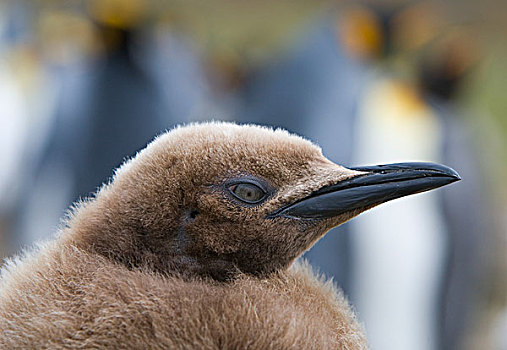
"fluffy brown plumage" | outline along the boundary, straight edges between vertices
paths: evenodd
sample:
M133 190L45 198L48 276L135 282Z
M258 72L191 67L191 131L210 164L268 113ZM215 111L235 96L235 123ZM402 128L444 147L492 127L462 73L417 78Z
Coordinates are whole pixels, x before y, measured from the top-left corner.
M0 348L65 348L244 349L364 349L366 345L364 334L346 300L332 284L316 277L306 265L293 264L295 259L308 249L328 230L372 206L351 210L339 215L311 220L271 214L289 203L294 203L320 189L363 174L334 164L322 156L320 149L308 141L283 131L224 123L209 123L178 128L161 136L117 171L112 182L102 187L94 198L77 205L54 241L41 245L39 249L8 263L3 270L0 285ZM254 203L245 202L233 193L238 183L255 184L266 196Z

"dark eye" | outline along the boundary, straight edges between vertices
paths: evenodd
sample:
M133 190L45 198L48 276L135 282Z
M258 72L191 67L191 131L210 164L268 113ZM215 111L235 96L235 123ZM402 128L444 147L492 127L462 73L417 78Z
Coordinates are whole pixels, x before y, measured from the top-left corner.
M231 192L239 199L245 202L250 203L257 203L265 197L266 193L259 187L253 184L249 183L239 183L241 184L236 184L230 187Z

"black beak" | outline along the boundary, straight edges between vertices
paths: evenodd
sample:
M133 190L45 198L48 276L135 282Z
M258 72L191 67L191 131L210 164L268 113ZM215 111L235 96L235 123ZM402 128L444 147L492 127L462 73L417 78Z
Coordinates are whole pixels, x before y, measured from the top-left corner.
M367 173L318 189L307 197L281 208L269 216L279 216L308 219L323 219L333 217L356 210L365 210L382 203L401 197L434 189L460 180L459 175L452 169L442 165L427 163L398 163L394 164L349 168L353 170L361 171Z

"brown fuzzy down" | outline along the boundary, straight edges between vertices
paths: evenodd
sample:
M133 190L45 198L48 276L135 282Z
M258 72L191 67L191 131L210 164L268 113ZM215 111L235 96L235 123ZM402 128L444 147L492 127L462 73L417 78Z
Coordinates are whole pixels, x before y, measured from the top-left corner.
M361 174L332 163L310 142L281 130L224 123L206 123L177 128L161 136L117 171L112 182L102 187L95 197L76 205L55 241L41 245L39 249L6 264L0 282L0 349L79 349L83 348L150 349L363 349L367 347L364 334L348 304L338 289L317 276L305 265L294 264L295 259L308 249L331 228L360 213L356 211L340 217L312 222L282 217L269 218L275 210L304 197L321 187ZM249 205L237 200L230 192L230 182L252 180L262 183L270 195L260 204Z
M63 248L53 244L43 249L41 255L13 268L8 277L8 286L3 288L0 298L0 349L88 349L99 348L122 349L358 349L366 349L364 335L347 303L339 291L329 282L324 282L316 277L307 266L297 265L284 272L278 272L265 279L242 275L230 283L213 283L198 279L190 281L174 277L164 277L143 271L131 271L97 256L75 248Z

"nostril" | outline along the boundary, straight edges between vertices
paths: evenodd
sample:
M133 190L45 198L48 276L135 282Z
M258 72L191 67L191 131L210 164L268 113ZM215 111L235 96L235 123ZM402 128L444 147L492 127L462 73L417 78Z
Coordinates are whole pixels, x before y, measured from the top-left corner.
M192 210L191 212L190 210L189 217L191 219L195 219L199 213L199 211L197 210Z

